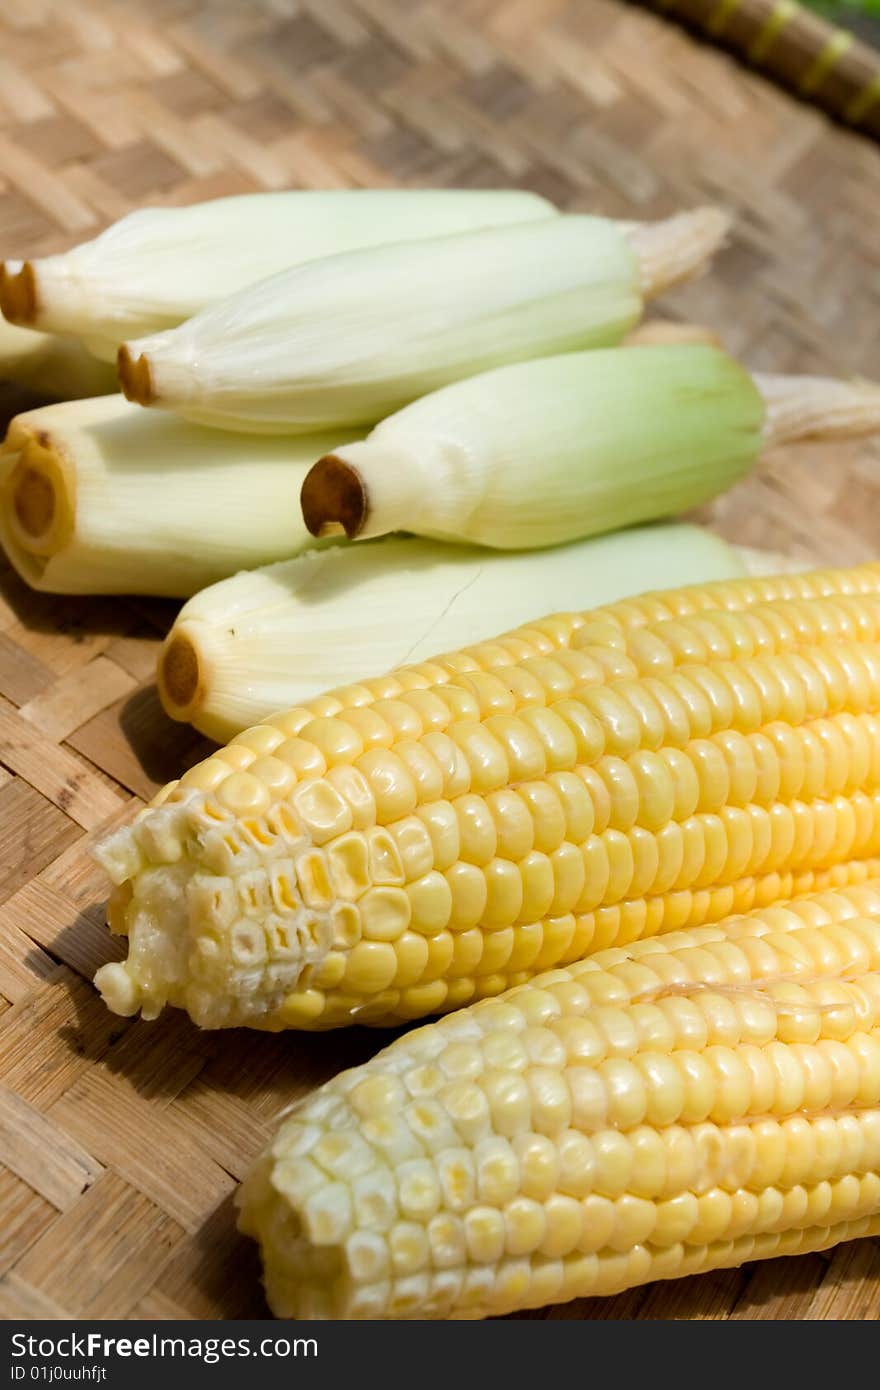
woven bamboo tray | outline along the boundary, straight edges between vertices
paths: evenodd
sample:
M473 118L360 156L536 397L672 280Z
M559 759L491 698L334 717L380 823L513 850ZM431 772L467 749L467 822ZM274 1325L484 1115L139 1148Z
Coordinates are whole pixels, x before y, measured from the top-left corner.
M675 17L740 55L748 63L769 74L794 93L812 102L854 127L880 141L880 51L869 42L860 42L853 31L835 26L793 0L646 0L653 8ZM868 37L880 42L880 18L852 12L853 21Z
M28 0L0 14L0 254L22 256L62 247L144 202L178 202L261 188L358 184L525 184L570 207L648 219L700 200L721 199L737 213L737 230L713 277L675 295L668 308L719 328L728 345L756 368L880 372L880 151L662 18L606 0L133 0ZM363 1031L317 1038L200 1033L173 1012L152 1025L109 1016L88 981L113 950L103 926L103 883L87 852L94 831L123 817L206 749L193 733L164 719L150 682L157 645L173 605L129 600L72 601L31 594L5 567L0 572L0 1315L9 1318L264 1317L255 1251L234 1232L231 1194L284 1102L376 1049L382 1037ZM854 447L771 460L710 513L726 536L834 563L880 554L880 451ZM868 1317L880 1314L880 1242L864 1241L829 1252L654 1287L535 1315L554 1317Z

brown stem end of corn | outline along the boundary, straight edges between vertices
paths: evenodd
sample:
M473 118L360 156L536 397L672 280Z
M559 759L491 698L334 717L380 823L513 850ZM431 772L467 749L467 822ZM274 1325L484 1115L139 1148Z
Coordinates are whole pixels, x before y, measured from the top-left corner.
M13 504L18 522L23 532L37 542L45 537L51 529L56 516L56 500L55 489L50 478L44 473L33 468L24 468L19 472L13 496Z
M185 633L175 633L165 646L159 660L157 677L160 696L166 712L174 719L184 720L198 698L201 684L201 670L197 648L192 640Z
M156 398L149 359L143 355L133 356L127 345L123 344L118 350L117 361L117 368L120 384L125 397L130 401L145 406L150 405Z
M10 269L10 263L0 264L0 311L9 322L21 325L31 325L35 322L37 311L36 279L31 261L25 261L16 269Z
M300 499L304 521L309 532L318 538L343 532L350 539L356 538L364 527L369 511L369 501L362 477L356 468L336 455L330 454L320 459L311 469L303 482Z

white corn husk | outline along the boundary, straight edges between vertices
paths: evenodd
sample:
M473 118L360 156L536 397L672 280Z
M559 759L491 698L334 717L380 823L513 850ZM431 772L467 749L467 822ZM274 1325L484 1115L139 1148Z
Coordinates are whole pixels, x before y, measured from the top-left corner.
M284 440L220 434L162 414L142 411L117 395L47 406L15 417L0 455L0 540L17 571L36 589L66 593L137 593L183 597L242 568L271 562L316 544L305 530L297 500L299 488L318 448L336 443L337 434Z
M567 216L337 255L299 267L252 286L171 330L125 344L120 353L120 379L130 399L171 409L199 423L249 431L286 432L371 423L432 390L503 363L619 342L641 315L644 298L702 267L725 233L727 221L716 209L704 209L652 226L630 226L599 218Z
M272 192L225 198L179 208L147 208L127 215L92 240L63 253L31 261L7 261L0 279L0 301L7 316L34 326L84 337L112 359L119 341L172 326L259 279L308 260L363 247L552 216L557 210L541 196L521 190L427 190L336 190Z
M306 523L315 535L345 529L350 536L370 537L405 528L422 535L504 548L536 548L673 514L703 502L740 478L759 455L764 408L761 397L745 370L719 350L697 342L571 354L504 367L428 395L380 423L366 439L338 449L314 467L304 485L302 499Z
M422 661L436 653L467 646L549 612L601 605L644 590L741 576L746 570L738 553L715 535L691 525L669 524L635 529L534 554L494 552L404 538L390 538L361 546L335 548L232 577L201 592L184 605L166 640L159 662L159 691L168 713L222 742L275 711L403 664Z
M99 361L80 344L74 340L17 326L0 317L0 381L42 400L71 400L118 391L116 372L104 362Z

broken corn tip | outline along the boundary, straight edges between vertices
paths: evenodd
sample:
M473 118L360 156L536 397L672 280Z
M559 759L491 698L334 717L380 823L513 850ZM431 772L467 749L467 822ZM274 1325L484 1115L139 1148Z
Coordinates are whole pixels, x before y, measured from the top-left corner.
M38 305L36 275L31 261L18 262L8 261L0 265L0 311L9 322L23 326L33 325L37 319Z
M132 1017L140 1011L143 995L123 963L117 962L110 962L99 968L94 977L94 983L108 1009L115 1014L126 1017Z
M127 400L133 403L145 406L153 404L156 398L152 369L149 359L144 353L134 355L127 344L121 344L117 356L117 368L121 389Z

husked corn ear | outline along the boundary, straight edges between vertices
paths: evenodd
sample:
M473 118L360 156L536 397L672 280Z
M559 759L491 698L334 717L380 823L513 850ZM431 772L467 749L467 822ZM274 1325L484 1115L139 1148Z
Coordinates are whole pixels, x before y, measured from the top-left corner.
M288 440L221 434L163 414L144 412L118 394L56 404L15 416L0 450L0 543L19 574L35 589L65 593L141 593L181 597L247 567L294 555L315 545L290 501L313 460L310 437Z
M354 1022L385 1023L460 1007L587 952L880 873L880 566L815 577L788 576L772 582L832 592L821 598L772 600L734 611L769 580L715 586L717 606L694 617L647 619L652 604L673 612L700 599L667 596L611 606L576 625L567 647L490 669L447 670L445 683L383 688L379 681L340 713L317 702L254 727L198 767L98 851L115 885L110 921L129 936L129 959L103 967L96 981L112 1009L154 1017L167 1002L184 1007L199 1025L328 1028Z
M729 223L719 210L705 207L656 224L620 224L604 218L563 215L457 234L389 244L326 257L281 272L202 311L177 328L123 343L119 356L120 381L126 396L140 404L170 409L194 421L230 429L288 434L344 425L371 424L448 382L458 382L497 365L620 342L638 319L645 300L702 269L723 240ZM711 403L720 426L732 393L743 396L741 382L729 383ZM548 428L561 407L552 399L542 414ZM551 459L557 438L545 436L545 460ZM746 381L745 417L756 394ZM704 394L708 384L701 379L693 394Z
M0 266L0 310L10 321L90 339L111 361L122 338L170 327L261 278L303 262L365 247L555 216L555 208L540 196L523 190L371 189L280 191L221 198L182 207L142 208L120 219L95 238L60 254L22 262L9 260Z
M345 533L350 539L365 539L404 529L435 538L507 549L535 549L676 514L702 503L743 477L759 456L766 407L749 374L724 352L703 342L665 343L575 351L550 346L514 361L509 355L387 413L365 439L339 447L317 461L302 485L301 502L306 525L314 535Z
M315 1318L480 1318L801 1251L880 1231L880 890L875 885L818 896L719 924L601 953L406 1035L364 1065L341 1074L294 1106L239 1192L240 1226L261 1243L268 1301L277 1316Z
M303 483L301 501L305 523L314 535L342 534L360 540L404 529L424 536L506 549L533 549L677 514L725 490L752 468L763 448L803 438L834 439L880 432L880 386L809 378L750 377L730 356L703 341L671 341L615 349L547 355L498 366L424 395L379 422L366 438L340 447L316 462Z

